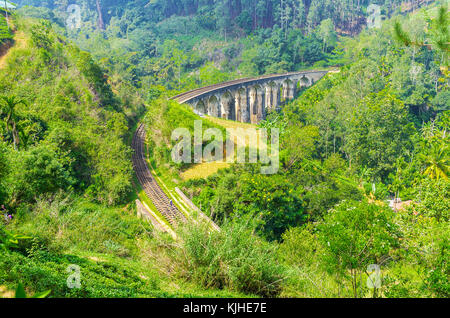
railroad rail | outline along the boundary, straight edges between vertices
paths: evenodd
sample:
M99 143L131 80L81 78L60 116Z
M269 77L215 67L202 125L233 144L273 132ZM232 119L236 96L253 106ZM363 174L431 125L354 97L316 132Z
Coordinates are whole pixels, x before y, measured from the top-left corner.
M178 95L172 97L171 99L183 103L204 94L212 92L216 90L233 86L238 85L242 85L246 84L260 81L265 80L274 80L286 78L294 76L299 76L306 75L314 73L321 73L325 74L329 71L317 71L308 71L292 72L281 74L277 74L265 75L257 77L249 78L244 78L225 82L203 87L182 93Z
M166 219L172 226L176 226L180 221L182 222L186 221L186 217L173 203L158 184L150 171L146 161L144 148L146 133L144 124L140 124L133 137L132 147L134 151L132 158L134 170L141 185L147 195L151 200L157 209Z

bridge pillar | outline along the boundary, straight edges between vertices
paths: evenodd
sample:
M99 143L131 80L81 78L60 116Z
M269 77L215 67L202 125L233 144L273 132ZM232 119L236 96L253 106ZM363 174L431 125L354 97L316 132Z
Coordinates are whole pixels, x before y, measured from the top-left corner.
M221 118L224 119L229 119L229 113L230 113L229 109L229 105L230 99L227 93L222 93L219 95L220 105L220 110Z
M273 106L272 103L272 88L269 83L264 86L265 94L265 104L266 112L271 110Z
M211 108L210 97L205 97L203 100L205 105L206 111L205 115L211 116L212 110Z
M256 124L258 121L258 91L256 87L252 87L251 86L249 95L250 105L250 121L252 124Z
M255 123L258 123L264 119L265 117L265 92L262 88L257 91L257 122Z
M236 121L241 122L248 122L249 117L247 107L248 109L247 96L247 88L243 87L241 87L236 90L234 94L235 102L235 107Z
M241 122L250 122L249 100L249 99L247 87L243 87L241 90L241 95L240 93L241 101Z
M284 81L286 82L283 82L282 87L282 97L283 101L286 101L288 99L290 88L289 82L288 81Z
M234 92L235 106L235 111L236 121L240 122L241 120L241 101L239 89Z
M293 99L294 99L296 93L297 87L297 80L293 80L291 83L291 89L289 91L288 98L292 100Z
M277 109L280 105L281 104L280 97L280 85L279 83L275 83L275 85L272 89L272 109Z
M221 108L222 103L221 99L222 95L220 94L216 95L215 96L217 101L215 109L216 115L216 117L221 118L222 116L222 106Z

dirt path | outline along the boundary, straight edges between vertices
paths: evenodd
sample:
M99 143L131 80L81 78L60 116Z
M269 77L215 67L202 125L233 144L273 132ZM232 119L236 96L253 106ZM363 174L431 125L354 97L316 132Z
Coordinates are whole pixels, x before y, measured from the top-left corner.
M26 37L25 33L21 31L16 31L14 35L14 43L12 47L2 56L0 56L0 69L2 69L6 66L8 58L14 50L22 49L26 47L27 38Z

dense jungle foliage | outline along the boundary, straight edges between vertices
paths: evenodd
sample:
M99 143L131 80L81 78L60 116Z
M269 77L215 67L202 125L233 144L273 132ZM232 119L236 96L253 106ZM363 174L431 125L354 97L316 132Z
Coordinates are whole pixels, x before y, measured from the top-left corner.
M11 18L11 31L3 32L0 13L0 49L0 85L0 296L9 296L20 282L30 294L51 290L50 297L378 297L449 297L449 119L449 17L445 1L377 1L383 22L380 28L367 28L367 18L374 14L370 1L288 0L207 0L139 1L81 0L81 28L67 28L70 1L23 0ZM183 180L180 175L188 166L170 162L171 132L180 126L193 130L193 120L204 120L204 128L219 127L167 98L188 89L241 77L338 66L339 72L330 73L312 87L300 89L295 99L269 115L258 127L280 129L280 171L274 175L261 175L258 164L233 165L206 178ZM179 187L221 227L220 233L190 223L179 228L177 241L136 217L130 138L138 120L147 122L151 162L161 168L165 178ZM81 289L67 287L69 265L77 263L83 274ZM404 204L388 205L394 198L401 198ZM2 46L2 36L11 43ZM373 265L380 266L379 277Z
M24 49L14 49L9 57L9 62L2 70L0 77L0 84L2 112L2 122L0 127L3 143L14 145L8 152L9 174L5 181L9 205L14 207L23 203L34 203L35 199L43 195L52 195L60 189L67 191L82 191L90 198L109 204L122 202L130 189L131 167L129 163L129 150L123 139L128 130L127 112L134 112L132 106L124 105L113 93L102 71L88 53L82 51L51 31L51 27L47 22L27 22L19 26L20 32L28 34L19 40L26 43Z
M102 66L114 69L120 75L120 79L147 90L153 85L160 85L181 91L242 76L249 76L270 73L280 73L304 68L340 65L346 62L330 54L336 46L338 34L355 34L365 27L368 19L384 19L392 15L414 9L431 1L378 1L379 11L369 8L371 1L323 0L224 0L217 1L205 0L145 1L102 1L85 0L79 1L81 19L80 28L66 28L67 21L73 21L74 12L69 11L70 1L23 0L20 4L40 7L25 7L20 10L30 16L43 17L54 22L83 49L92 52Z

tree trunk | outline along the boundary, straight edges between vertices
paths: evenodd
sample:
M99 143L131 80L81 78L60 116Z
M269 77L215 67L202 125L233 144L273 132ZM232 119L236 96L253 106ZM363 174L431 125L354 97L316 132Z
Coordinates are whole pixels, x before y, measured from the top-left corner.
M100 0L96 0L96 3L98 15L98 25L100 30L104 30L104 23L101 8Z
M13 142L14 146L14 150L18 150L19 142L19 138L18 133L16 127L16 123L14 122L13 121L12 128Z
M353 286L354 298L358 298L357 287L357 280L356 276L357 276L356 270L352 269L353 282L352 284Z

